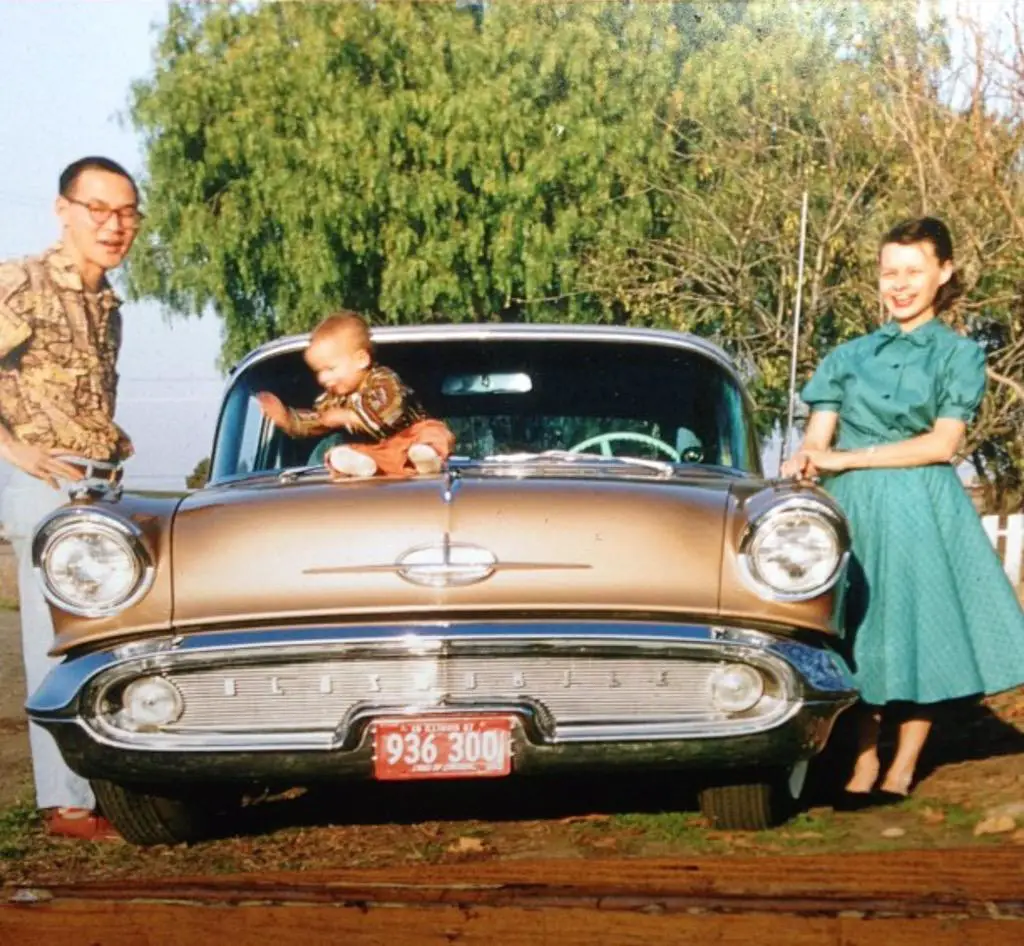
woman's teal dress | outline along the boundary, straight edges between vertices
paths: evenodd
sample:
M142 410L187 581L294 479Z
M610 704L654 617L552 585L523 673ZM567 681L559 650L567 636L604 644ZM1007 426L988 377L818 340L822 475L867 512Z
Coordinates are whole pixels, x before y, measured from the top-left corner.
M852 670L864 701L875 706L899 700L924 704L984 693L996 693L1024 683L1024 612L952 464L945 463L919 467L853 470L829 476L823 484L845 510L851 525L853 544L848 600L847 631L852 643ZM939 417L971 421L982 399L985 384L984 355L980 347L934 319L906 334L894 323L838 347L823 360L801 396L813 410L839 413L837 449L853 449L901 441L929 431Z

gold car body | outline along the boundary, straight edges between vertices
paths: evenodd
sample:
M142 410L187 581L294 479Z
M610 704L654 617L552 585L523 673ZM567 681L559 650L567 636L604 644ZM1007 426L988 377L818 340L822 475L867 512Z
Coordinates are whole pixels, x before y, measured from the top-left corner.
M814 485L766 480L755 457L742 469L716 464L618 460L562 451L452 459L442 474L334 482L316 464L217 474L208 486L178 497L148 498L88 485L36 532L37 565L52 602L56 631L53 653L63 659L28 703L30 716L53 732L70 766L89 778L163 786L256 780L279 784L374 776L374 725L381 719L500 714L512 720L512 773L585 767L686 767L712 774L759 766L788 773L822 749L836 716L856 698L843 662L841 611L848 542L843 514ZM475 325L377 329L379 359L433 344L442 353L468 343L500 360L502 346L529 345L524 351L616 350L624 366L651 353L684 357L742 391L737 372L718 348L680 333L538 325ZM48 551L61 528L114 522L139 559L138 587L121 606L108 612L70 605L47 583ZM751 568L751 543L760 526L782 509L819 518L837 542L836 567L811 595L776 593ZM133 680L159 678L178 715L163 722L125 721L123 702ZM757 705L733 713L710 698L724 667L754 667L763 692ZM249 356L232 375L224 405L247 376L299 356L306 338L275 341ZM216 450L232 440L233 408L224 407ZM745 394L738 408L750 423Z

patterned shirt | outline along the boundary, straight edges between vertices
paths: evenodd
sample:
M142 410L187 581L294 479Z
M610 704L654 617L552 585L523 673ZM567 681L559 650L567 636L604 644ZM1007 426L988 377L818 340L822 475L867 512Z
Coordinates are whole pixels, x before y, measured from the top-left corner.
M0 422L20 441L98 460L124 460L134 452L129 438L114 422L117 380L116 361L121 342L120 301L105 280L98 293L87 293L73 262L59 242L41 255L0 264Z
M322 415L326 410L339 408L353 410L362 426L360 432L373 442L379 442L427 417L426 413L411 390L405 386L397 373L383 366L372 366L356 390L344 396L325 392L319 396L310 410L290 409L291 419L288 432L293 436L316 436L332 429L323 422Z

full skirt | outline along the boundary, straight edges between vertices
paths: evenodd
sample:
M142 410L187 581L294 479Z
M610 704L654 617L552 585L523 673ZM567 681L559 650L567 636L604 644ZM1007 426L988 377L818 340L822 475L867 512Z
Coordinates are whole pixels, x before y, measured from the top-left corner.
M847 514L851 526L853 549L847 599L847 642L853 675L865 703L880 705L896 700L927 704L956 698L1000 692L1024 683L1024 612L975 510L953 467L946 464L914 468L854 470L833 477L825 485Z

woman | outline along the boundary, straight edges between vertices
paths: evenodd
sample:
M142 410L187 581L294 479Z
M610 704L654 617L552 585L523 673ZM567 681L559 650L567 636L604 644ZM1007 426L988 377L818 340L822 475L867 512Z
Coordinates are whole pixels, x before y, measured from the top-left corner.
M879 256L879 288L890 321L876 331L841 345L825 357L801 395L812 411L801 450L783 465L782 475L805 477L819 475L849 517L853 536L853 558L848 600L847 633L852 636L852 667L864 704L856 762L846 787L847 801L863 800L879 786L878 740L883 707L905 704L895 755L880 784L880 792L903 796L910 793L918 760L932 724L932 709L940 701L1005 690L1024 682L1024 613L951 462L984 395L984 352L975 342L957 335L937 318L960 294L950 233L941 220L925 218L901 223L883 238Z

